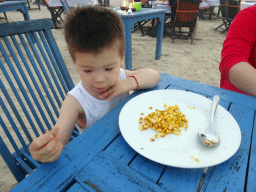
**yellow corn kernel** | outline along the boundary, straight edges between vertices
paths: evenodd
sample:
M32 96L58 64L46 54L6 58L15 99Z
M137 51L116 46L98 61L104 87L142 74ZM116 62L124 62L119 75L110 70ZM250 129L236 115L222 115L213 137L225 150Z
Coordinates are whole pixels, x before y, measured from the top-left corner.
M140 130L144 130L144 126L142 125L140 125L139 128Z
M208 145L210 145L210 143L207 139L205 143Z
M161 136L158 134L156 134L155 137L158 138Z
M144 121L139 121L139 124L142 124L143 122Z
M152 109L154 107L150 106L149 109Z
M151 137L150 140L153 141L156 139L153 137Z
M201 161L197 158L195 158L195 161L197 162Z
M164 103L164 107L166 108L167 107L167 103Z

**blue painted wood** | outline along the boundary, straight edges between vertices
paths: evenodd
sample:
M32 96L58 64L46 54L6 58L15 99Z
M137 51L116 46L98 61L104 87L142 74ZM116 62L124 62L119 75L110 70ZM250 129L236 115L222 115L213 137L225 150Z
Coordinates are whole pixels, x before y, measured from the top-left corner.
M27 7L26 4L28 3L25 1L5 1L1 4L0 5L0 13L16 10L20 10L23 14L25 20L30 20L30 19ZM0 24L0 26L0 32L2 29Z
M148 159L144 157L139 154L138 154L135 159L131 162L130 167L135 171L139 173L148 180L154 183L157 183L161 175L164 171L166 167L166 166L155 162Z
M174 86L186 88L190 90L191 91L203 94L210 96L214 96L216 94L220 96L220 98L225 100L229 102L236 103L248 107L256 109L256 98L254 97L239 93L228 90L223 89L209 85L197 82L193 82L193 81L174 76L169 76L165 74L166 77L172 86Z
M137 153L137 152L132 149L124 139L122 135L120 133L117 138L105 149L105 152L108 153L114 157L114 158L119 159L120 162L126 165L130 162Z
M101 119L95 124L90 127L86 132L79 136L75 139L67 144L64 148L62 153L58 160L52 163L47 164L43 164L34 172L27 177L26 180L30 180L29 182L23 181L20 183L19 187L15 187L12 191L20 191L22 186L22 190L27 191L44 191L50 188L54 191L64 190L72 181L74 177L78 171L92 160L96 154L106 148L120 133L118 122L119 115L122 108L128 101L136 96L145 92L154 90L163 89L167 88L169 85L167 81L161 80L159 84L154 88L146 90L137 91L133 93L130 97L126 99L119 105L108 113ZM83 157L81 159L77 157ZM51 178L56 178L54 180ZM79 147L84 146L81 148Z
M0 25L0 36L8 36L18 34L20 34L31 31L36 31L48 29L54 28L54 26L51 20L52 19L40 19L38 20L32 20L24 21L9 23L5 23Z
M146 191L148 192L153 191L157 192L164 191L168 191L163 189L151 182L135 171L131 169L126 165L124 165L108 153L101 152L84 168L83 168L76 177L86 183L93 185L96 191L107 191L111 192L116 191L116 192L123 191Z
M20 182L25 176L23 172L22 174L22 171L19 166L15 163L15 159L14 158L11 154L3 141L2 137L0 135L0 148L1 154L5 154L6 155L2 156L5 162L7 162L7 165L13 174L16 180Z
M160 59L161 55L162 41L164 29L164 24L165 10L157 9L153 9L143 8L141 9L143 10L134 12L131 14L127 14L119 13L119 14L122 19L124 25L125 35L126 52L125 55L125 69L132 70L132 44L131 33L134 26L135 22L145 20L156 18L158 18L158 28L157 33L156 46L155 59L158 60ZM120 8L115 8L118 9Z
M71 11L69 6L66 0L60 0L62 4L63 8L68 15Z
M118 123L119 114L123 106L131 99L138 95L148 91L169 88L171 83L177 84L173 86L182 88L189 91L191 86L193 91L205 95L210 99L215 93L221 96L228 95L229 91L220 91L212 92L216 88L208 86L209 92L202 91L198 91L197 82L191 83L183 80L178 84L176 78L161 73L161 81L158 86L153 89L137 91L86 131L64 147L63 152L58 160L49 164L44 164L13 189L13 191L45 191L50 188L53 191L64 191L76 189L84 189L90 191L97 191L98 188L104 191L159 191L163 190L168 191L196 191L202 178L205 177L202 190L200 191L243 191L246 184L247 166L248 168L248 189L254 186L254 164L249 168L248 161L254 163L253 154L255 154L252 149L249 157L250 146L252 141L252 131L255 126L255 109L251 106L241 105L235 104L237 98L233 98L235 94L230 93L229 97L225 100L221 98L222 105L226 109L235 117L242 131L242 143L237 153L227 161L219 165L210 168L206 175L203 173L203 169L181 169L168 167L159 175L160 170L159 165L152 165L152 163L136 155L136 152L131 149L120 134ZM251 97L241 95L239 99L254 101ZM227 99L233 99L233 103ZM146 174L153 174L147 177ZM206 88L203 84L201 88ZM253 173L251 178L249 173Z
M242 191L244 190L248 161L249 152L251 141L251 137L255 112L255 111L247 107L235 104L231 104L229 111L233 116L239 124L241 130L242 138L241 144L238 150L235 155L228 160L217 166L212 167L208 169L202 188L203 191L207 191L211 192L216 191Z
M65 191L68 192L79 192L77 191L82 192L96 191L91 189L88 190L81 186L80 184L76 183L75 184L70 187L70 188Z
M171 191L188 192L186 191L196 192L198 188L200 181L204 174L204 169L182 169L168 166L158 183L162 188L167 189Z
M0 65L3 75L0 80L0 85L3 96L1 94L0 101L1 107L7 118L1 118L1 126L16 152L12 154L11 162L6 162L14 164L16 161L21 169L26 175L32 173L34 169L40 167L40 164L33 159L29 153L28 147L34 136L38 137L42 133L46 132L46 128L51 129L51 128L59 114L58 111L67 92L72 89L74 85L50 29L53 25L51 19L42 19L44 20L23 21L0 26L5 28L0 31L0 37L4 40L0 42L0 50L3 56L0 60ZM22 136L18 127L22 128L29 142L28 145ZM9 125L17 136L19 141L14 141L13 136L9 131ZM79 134L76 128L72 134L72 140ZM18 148L16 142L22 143L22 148ZM1 155L6 156L2 149ZM22 112L26 115L21 115Z
M252 191L256 191L256 182L255 184L256 178L256 111L255 109L254 122L253 134L251 142L250 158L248 164L250 166L248 170L247 186L246 188L248 192Z

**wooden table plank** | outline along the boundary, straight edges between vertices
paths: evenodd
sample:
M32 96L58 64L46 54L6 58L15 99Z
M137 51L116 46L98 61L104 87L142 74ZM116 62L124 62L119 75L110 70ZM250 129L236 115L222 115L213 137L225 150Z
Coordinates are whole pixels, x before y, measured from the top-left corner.
M186 192L188 192L188 190L191 192L196 192L199 186L201 179L204 175L204 168L196 169L185 169L172 167L168 166L158 183L162 188L167 189L171 191Z
M231 104L229 111L237 121L239 125L241 130L242 138L241 144L238 150L235 155L228 160L217 166L212 167L208 169L202 188L202 191L207 191L211 192L218 191L243 191L244 189L248 160L252 129L254 116L254 110L240 105L235 104Z
M256 191L256 183L255 185L256 177L256 109L255 111L254 120L254 124L252 140L250 155L250 157L248 166L250 166L248 170L247 188L247 191L249 192L254 191L252 192Z
M120 162L126 165L130 164L129 163L137 153L137 152L132 149L124 139L122 135L120 134L114 141L114 142L109 145L106 149L105 152L108 153L114 157L114 158L119 159Z
M135 158L130 165L131 168L136 171L142 175L147 179L154 183L157 183L166 167L166 166L155 162L150 160L139 154Z
M232 102L248 107L256 109L256 98L254 97L239 93L223 89L209 85L184 79L179 77L171 76L166 75L168 74L162 74L163 78L168 78L171 85L171 86L175 86L180 87L185 89L189 88L189 90L194 92L199 93L210 96L219 95L221 99L223 99L227 101Z
M83 182L87 181L94 186L100 191L112 192L117 191L115 192L126 191L135 191L158 192L165 191L157 185L148 180L128 166L124 165L120 161L104 151L98 154L92 161L78 173L77 178Z

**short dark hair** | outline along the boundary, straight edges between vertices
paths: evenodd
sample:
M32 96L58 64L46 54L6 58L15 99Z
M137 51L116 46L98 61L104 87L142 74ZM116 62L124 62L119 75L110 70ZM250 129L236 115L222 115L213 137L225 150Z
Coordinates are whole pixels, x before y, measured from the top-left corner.
M125 56L124 55L125 49L125 41L123 25L122 21L119 15L114 11L108 8L87 6L85 7L78 7L72 10L70 14L68 14L64 25L65 39L67 43L69 51L74 62L76 57L74 56L76 52L97 54L101 52L105 48L111 47L117 41L119 45L119 52L121 57Z

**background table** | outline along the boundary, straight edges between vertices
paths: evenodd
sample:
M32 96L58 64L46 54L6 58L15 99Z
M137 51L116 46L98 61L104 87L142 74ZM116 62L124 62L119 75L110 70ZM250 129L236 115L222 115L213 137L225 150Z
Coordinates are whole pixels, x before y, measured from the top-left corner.
M28 14L27 4L26 6L27 2L25 1L4 1L4 2L0 4L0 13L6 12L9 11L18 10L22 12L25 20L30 20L29 13Z
M46 191L80 191L116 191L118 192L127 191L131 192L136 191L154 191L158 192L165 191L196 192L201 181L203 182L201 191L211 192L228 191L234 192L241 191L255 192L256 188L255 182L256 172L255 168L256 164L256 98L226 90L196 82L190 81L177 77L161 74L161 81L155 88L148 90L138 91L129 96L126 100L114 109L92 126L85 132L66 145L59 159L52 163L44 164L11 190L14 192L27 191L45 192ZM236 120L240 126L242 137L241 145L235 155L228 160L216 166L210 167L205 174L203 169L186 169L178 168L162 165L147 159L134 151L126 142L120 133L118 122L119 114L123 106L131 99L144 92L160 89L174 89L183 90L196 93L212 99L216 93L221 97L220 105L227 109Z
M132 44L131 33L134 26L135 22L145 20L156 18L158 18L158 24L157 35L156 44L155 59L158 60L160 59L161 55L162 41L164 29L165 10L159 9L144 8L140 11L133 12L132 14L128 14L120 10L120 8L116 8L116 10L121 17L124 25L125 35L126 50L125 57L125 69L132 70Z

